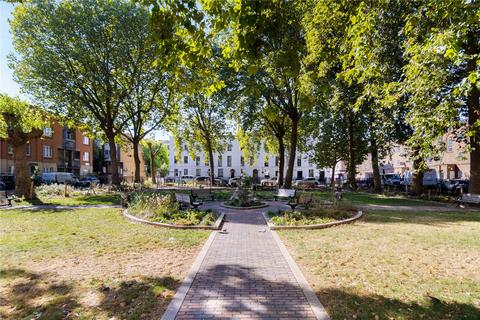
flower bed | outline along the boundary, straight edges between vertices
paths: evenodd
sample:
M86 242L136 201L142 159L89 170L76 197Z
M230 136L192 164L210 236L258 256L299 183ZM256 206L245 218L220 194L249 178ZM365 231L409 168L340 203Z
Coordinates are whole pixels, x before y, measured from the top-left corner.
M346 206L331 206L327 207L323 206L319 206L308 210L300 210L292 211L280 210L267 212L264 216L269 226L273 229L305 228L323 228L345 223L349 223L363 217L363 212L359 211L352 207Z
M213 226L220 216L220 214L209 209L205 210L195 210L191 209L181 210L176 202L175 202L172 194L161 194L149 192L139 192L135 193L131 193L129 197L128 208L128 214L141 220L163 224L171 225L190 226Z

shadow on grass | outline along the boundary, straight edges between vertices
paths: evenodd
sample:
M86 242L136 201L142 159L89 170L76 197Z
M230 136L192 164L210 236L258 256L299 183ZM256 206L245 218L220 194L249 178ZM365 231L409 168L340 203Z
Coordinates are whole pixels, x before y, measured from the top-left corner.
M0 269L0 280L5 294L0 297L0 319L25 319L54 320L80 318L96 319L107 315L116 319L156 319L161 316L174 294L174 290L179 286L179 282L171 277L155 278L142 278L126 281L114 282L107 284L100 280L88 283L71 281L57 281L54 274L42 273L35 273L22 269ZM85 285L90 286L89 290L99 297L97 304L82 304L82 290L86 289Z
M392 223L419 224L435 226L440 226L451 223L466 222L480 222L480 212L459 212L455 211L449 212L422 211L419 208L419 211L396 211L366 210L367 214L365 220L368 223L383 223L387 224Z
M464 319L472 320L476 320L480 319L480 310L473 305L455 302L446 302L434 297L425 297L425 303L406 303L402 301L385 297L380 295L359 295L347 291L336 289L327 289L316 293L319 299L327 309L333 320L340 319L349 319L355 314L357 319L396 319L415 320L419 319L430 320Z

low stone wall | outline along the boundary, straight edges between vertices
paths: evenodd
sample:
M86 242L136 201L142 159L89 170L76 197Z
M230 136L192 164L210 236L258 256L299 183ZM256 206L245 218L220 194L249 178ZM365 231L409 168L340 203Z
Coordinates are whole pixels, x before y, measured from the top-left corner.
M155 226L160 227L175 229L188 229L211 230L220 230L220 228L224 218L224 213L221 213L214 224L214 225L210 226L196 225L179 225L171 224L156 222L145 220L129 214L128 209L127 209L122 212L123 216L130 220L134 222L151 225Z
M282 226L273 224L268 217L266 212L263 212L263 216L267 224L271 230L295 229L322 229L340 225L352 223L360 219L364 218L365 215L363 211L358 211L353 217L346 219L322 224L306 225L288 225Z

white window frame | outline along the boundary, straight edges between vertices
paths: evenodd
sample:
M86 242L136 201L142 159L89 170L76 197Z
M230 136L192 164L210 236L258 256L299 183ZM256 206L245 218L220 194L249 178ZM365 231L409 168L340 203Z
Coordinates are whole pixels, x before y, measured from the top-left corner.
M52 147L49 145L43 145L43 152L42 150L43 156L44 158L48 158L51 159L52 157ZM46 150L49 150L49 152L46 152Z
M90 143L90 141L89 137L85 136L83 136L83 142L82 140L83 145L89 145Z
M53 133L52 128L50 127L45 127L43 130L43 136L46 137L50 137L48 138L52 137Z
M84 151L86 152L83 152L83 161L85 162L89 162L90 160L90 153L88 151Z

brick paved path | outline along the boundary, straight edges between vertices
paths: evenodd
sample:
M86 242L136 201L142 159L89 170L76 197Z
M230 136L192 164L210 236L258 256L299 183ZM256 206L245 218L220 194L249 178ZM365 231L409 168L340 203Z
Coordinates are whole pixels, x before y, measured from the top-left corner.
M293 273L279 248L259 211L255 212L247 211L236 211L221 209L226 212L226 221L223 228L227 230L227 234L217 233L175 319L177 319L316 319L315 315Z

